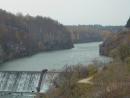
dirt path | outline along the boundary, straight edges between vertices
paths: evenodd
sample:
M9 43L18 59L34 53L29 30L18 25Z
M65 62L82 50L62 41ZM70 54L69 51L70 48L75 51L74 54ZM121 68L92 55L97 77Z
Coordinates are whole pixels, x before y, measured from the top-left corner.
M78 81L78 83L82 83L89 84L94 84L90 81L92 80L94 76L93 76L86 78Z

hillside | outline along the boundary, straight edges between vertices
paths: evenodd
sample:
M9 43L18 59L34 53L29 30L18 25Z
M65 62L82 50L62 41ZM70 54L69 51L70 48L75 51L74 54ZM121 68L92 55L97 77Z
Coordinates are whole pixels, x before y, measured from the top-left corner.
M20 14L19 15L15 15L11 13L7 12L3 10L0 10L0 53L1 61L9 60L14 58L18 58L24 56L31 55L38 52L43 51L55 50L64 49L68 49L73 47L73 45L69 31L61 24L49 18L44 18L40 16L33 17L29 15L24 16Z
M100 54L102 55L109 56L110 52L114 49L118 48L119 47L123 44L130 44L130 31L126 31L118 34L115 34L110 37L106 40L104 41L102 45L100 45Z
M112 34L112 33L116 33L120 31L123 31L121 30L125 28L122 26L108 26L94 25L80 25L76 26L76 25L73 26L69 25L71 26L66 26L69 31L71 32L72 38L74 43L82 43L89 42L102 41Z

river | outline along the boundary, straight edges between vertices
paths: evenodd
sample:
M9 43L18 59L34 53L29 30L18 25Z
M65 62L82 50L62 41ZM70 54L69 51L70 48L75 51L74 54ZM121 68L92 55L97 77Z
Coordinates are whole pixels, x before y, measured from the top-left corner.
M81 64L87 65L91 63L92 63L92 61L96 59L97 60L101 60L99 61L105 62L106 60L106 58L99 55L99 45L102 43L100 42L92 42L90 43L76 44L75 43L74 48L65 50L60 50L56 51L46 52L39 53L35 55L28 57L18 59L11 61L5 63L0 66L0 70L3 71L3 70L6 71L42 71L40 70L45 69L54 70L52 69L58 70L62 68L66 65L70 65Z

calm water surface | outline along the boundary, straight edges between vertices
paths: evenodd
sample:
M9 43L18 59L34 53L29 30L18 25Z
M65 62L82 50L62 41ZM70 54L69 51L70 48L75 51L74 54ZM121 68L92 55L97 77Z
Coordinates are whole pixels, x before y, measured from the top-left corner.
M55 70L63 68L63 66L67 65L84 64L86 65L90 63L95 59L102 60L100 61L105 62L106 60L106 58L99 55L99 44L100 46L101 42L94 42L92 43L87 43L79 44L75 44L75 47L71 49L65 50L53 51L49 52L45 52L34 55L33 56L24 58L18 59L11 61L5 63L0 66L0 70L19 71L41 71L43 69L50 69L48 70L57 69Z

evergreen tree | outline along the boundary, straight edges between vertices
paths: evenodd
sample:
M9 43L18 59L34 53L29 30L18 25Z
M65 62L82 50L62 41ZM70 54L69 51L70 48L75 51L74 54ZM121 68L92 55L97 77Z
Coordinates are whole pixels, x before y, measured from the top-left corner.
M130 17L129 20L127 22L126 27L130 28Z

